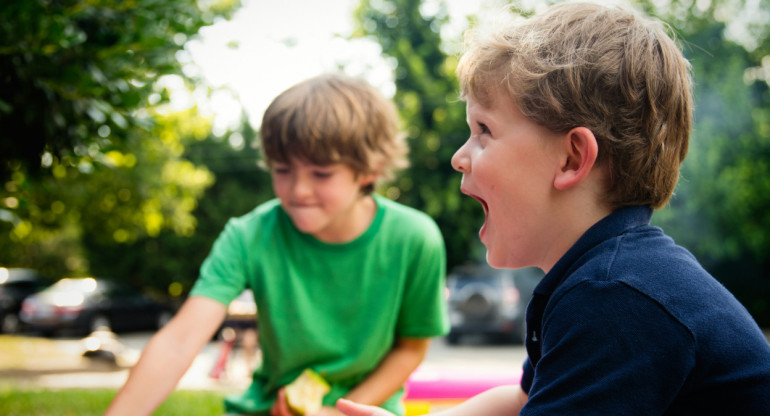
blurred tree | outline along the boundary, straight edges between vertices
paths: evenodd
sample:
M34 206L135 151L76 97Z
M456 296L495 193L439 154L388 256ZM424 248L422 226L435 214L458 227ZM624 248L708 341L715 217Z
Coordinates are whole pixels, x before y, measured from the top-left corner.
M199 267L207 255L214 241L229 218L245 214L273 195L269 175L256 165L260 153L257 147L258 136L243 117L243 126L239 131L219 136L209 135L202 140L189 143L185 148L184 158L197 165L204 166L215 181L201 196L192 214L196 222L195 233L191 235L179 234L170 229L161 230L157 236L144 235L132 241L120 244L114 241L97 242L87 238L84 245L88 248L92 272L105 275L117 269L136 285L153 288L177 296L187 294L198 275Z
M387 196L423 210L436 220L445 237L448 255L448 267L471 261L483 260L484 254L476 236L483 219L483 211L477 202L459 193L461 176L452 169L450 162L452 155L468 137L468 128L465 122L465 104L460 100L455 71L457 58L442 40L441 29L448 19L446 6L442 3L434 3L435 9L430 11L418 0L362 0L358 12L358 25L354 36L366 36L374 38L381 46L384 54L394 62L396 92L394 99L401 114L410 147L410 168L402 173L392 188L385 190Z
M75 0L55 1L0 1L0 123L3 127L0 137L0 178L4 182L13 171L23 169L33 172L39 170L44 153L58 159L69 158L76 166L83 154L78 147L97 151L109 146L121 145L140 118L136 111L161 98L152 90L156 81L166 74L182 74L182 66L176 55L190 37L195 36L201 27L213 23L216 18L229 16L238 6L237 0L178 0L163 2L152 0L137 0L130 2L114 0Z
M657 14L678 29L684 50L693 67L695 104L695 118L689 153L682 168L680 182L670 206L656 214L654 222L662 226L681 244L692 250L702 263L746 305L762 326L770 326L770 230L770 92L768 85L770 78L770 3L723 0L708 2L673 1L665 7L655 7L652 2L641 2L647 13Z
M20 170L15 171L11 179L5 183L4 196L9 221L0 222L0 264L23 264L38 268L54 276L70 273L103 272L105 276L123 277L128 269L118 268L119 262L111 262L111 268L92 270L86 259L98 264L101 257L113 251L117 256L126 254L123 246L144 237L156 237L164 230L170 230L179 235L191 236L197 222L192 213L202 193L213 181L211 173L204 167L199 167L182 157L185 143L205 139L210 133L210 123L193 109L165 115L155 114L153 128L146 132L142 130L128 131L122 148L115 147L103 153L94 153L92 158L81 157L76 166L66 157L51 162L50 175L27 176ZM85 252L80 245L81 241L88 242ZM41 262L41 258L48 258L51 262Z
M79 1L33 1L0 3L0 149L0 264L33 266L53 276L89 271L88 257L98 258L96 246L107 248L159 235L166 229L181 235L191 235L197 221L191 214L203 190L213 182L210 172L183 158L185 144L209 137L210 123L193 109L175 114L168 113L169 92L163 82L175 77L190 86L197 81L185 75L183 44L203 26L231 15L239 5L237 0L203 1L190 0L121 2L113 0ZM113 269L111 275L120 277L121 271Z

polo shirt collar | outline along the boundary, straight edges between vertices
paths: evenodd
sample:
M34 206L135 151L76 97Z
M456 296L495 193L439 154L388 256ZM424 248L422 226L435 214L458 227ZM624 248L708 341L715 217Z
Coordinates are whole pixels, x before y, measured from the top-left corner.
M629 206L618 209L589 228L567 252L563 255L535 288L534 294L550 295L568 273L570 269L581 256L591 249L604 241L624 233L630 229L649 224L652 214L652 209L648 206Z

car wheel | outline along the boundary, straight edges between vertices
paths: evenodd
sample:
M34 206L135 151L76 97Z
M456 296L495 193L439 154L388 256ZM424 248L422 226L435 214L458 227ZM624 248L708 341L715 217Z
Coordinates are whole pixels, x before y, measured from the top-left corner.
M0 332L7 334L13 334L19 331L20 324L19 319L17 315L13 313L8 313L3 316L1 324Z
M160 329L164 327L171 320L173 316L170 312L166 311L162 311L158 316L157 318L156 325L156 329Z
M104 330L111 331L111 325L109 320L106 315L100 314L96 314L91 318L88 328L89 333L99 330Z

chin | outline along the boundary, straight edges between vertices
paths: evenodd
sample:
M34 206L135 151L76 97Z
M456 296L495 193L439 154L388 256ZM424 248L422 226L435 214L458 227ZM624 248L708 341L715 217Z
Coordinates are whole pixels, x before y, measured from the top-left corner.
M486 260L488 265L496 269L516 269L520 268L529 267L530 265L523 262L515 258L511 257L509 252L500 253L496 253L488 250L486 254Z
M486 256L486 260L489 265L490 266L494 268L500 269L503 268L508 268L508 267L504 261L493 254L490 253L490 251L487 251Z
M294 226L301 232L306 234L310 234L312 235L318 232L318 227L306 224L294 222Z

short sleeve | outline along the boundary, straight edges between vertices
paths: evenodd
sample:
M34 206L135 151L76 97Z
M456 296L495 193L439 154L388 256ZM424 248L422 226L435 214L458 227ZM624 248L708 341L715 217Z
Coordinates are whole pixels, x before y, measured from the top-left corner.
M399 335L405 337L432 337L446 334L449 329L448 315L445 294L446 253L442 235L432 219L423 225L423 232L419 233L419 241L413 244L410 263L402 305L402 310L399 317L398 330Z
M209 254L201 266L199 276L191 291L189 296L205 296L227 305L240 294L247 287L245 246L242 236L241 225L238 219L230 219L216 240Z

